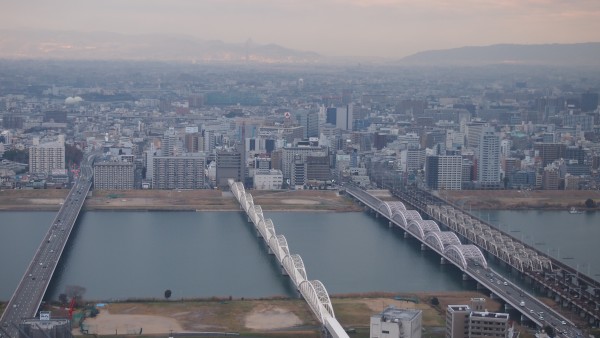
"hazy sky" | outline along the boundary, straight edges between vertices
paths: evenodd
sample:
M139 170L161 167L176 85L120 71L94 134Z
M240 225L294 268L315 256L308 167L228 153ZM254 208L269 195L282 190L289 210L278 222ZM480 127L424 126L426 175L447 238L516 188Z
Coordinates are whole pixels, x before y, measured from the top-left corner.
M600 41L600 0L51 0L0 0L0 29L31 29L99 31L140 34L164 33L189 35L204 39L222 40L226 42L240 43L250 39L260 44L273 43L296 49L313 51L330 56L369 56L400 57L423 50L503 43L567 43Z

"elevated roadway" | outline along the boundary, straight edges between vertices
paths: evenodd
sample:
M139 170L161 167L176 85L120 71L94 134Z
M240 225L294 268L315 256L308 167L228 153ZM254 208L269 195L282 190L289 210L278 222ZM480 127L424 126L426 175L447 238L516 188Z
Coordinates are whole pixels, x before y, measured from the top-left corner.
M523 289L507 280L498 272L488 267L487 262L480 248L473 244L462 244L457 233L450 231L442 231L435 221L422 219L421 214L415 210L408 210L403 202L397 201L383 201L368 192L356 187L348 186L346 192L373 211L377 217L385 217L388 221L390 226L397 226L407 234L419 240L423 249L428 249L434 251L441 256L441 263L449 262L458 267L463 273L491 292L491 296L500 298L512 307L520 311L523 317L527 318L540 327L551 325L561 337L577 338L583 334L576 325ZM424 206L421 210L427 210Z
M92 185L92 169L89 163L94 159L92 154L82 162L79 176L68 194L34 255L0 319L0 337L18 338L18 326L22 320L35 317L41 304L46 291L78 217L86 197Z

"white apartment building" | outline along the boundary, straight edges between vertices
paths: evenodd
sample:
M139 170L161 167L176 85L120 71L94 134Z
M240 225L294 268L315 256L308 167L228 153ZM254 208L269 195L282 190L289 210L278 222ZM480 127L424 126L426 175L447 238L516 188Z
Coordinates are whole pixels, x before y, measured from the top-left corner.
M65 170L65 154L64 137L60 137L58 141L41 144L40 145L38 139L34 140L34 145L29 148L29 173L50 173L55 169Z
M101 162L94 165L94 189L101 190L126 190L134 188L134 164L131 162L125 162L108 161L104 162Z

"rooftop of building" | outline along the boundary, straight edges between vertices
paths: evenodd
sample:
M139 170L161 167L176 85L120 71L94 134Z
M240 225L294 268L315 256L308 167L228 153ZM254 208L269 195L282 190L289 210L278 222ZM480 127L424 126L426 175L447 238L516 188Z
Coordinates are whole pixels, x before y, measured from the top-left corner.
M503 318L507 319L509 318L509 314L507 313L502 313L488 312L486 311L482 312L474 311L469 315L472 317L492 318Z
M422 311L414 309L400 309L393 306L388 306L383 312L374 316L381 317L382 321L410 321L420 315Z

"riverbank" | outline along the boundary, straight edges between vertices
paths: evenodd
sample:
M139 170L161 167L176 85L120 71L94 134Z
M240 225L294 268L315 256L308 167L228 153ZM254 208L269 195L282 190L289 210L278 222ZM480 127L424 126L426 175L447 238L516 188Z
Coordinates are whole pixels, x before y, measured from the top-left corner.
M535 190L531 191L523 190L462 190L460 191L438 191L437 195L453 204L466 209L509 210L568 210L573 207L579 210L600 210L600 191L596 190ZM598 205L594 208L587 208L584 202L588 199L592 199Z
M138 210L179 211L239 211L239 205L231 193L214 190L124 190L104 191L92 191L84 203L84 210L125 210L129 211ZM269 211L324 211L347 212L362 210L359 206L336 191L328 190L274 191L263 191L255 190L251 192L256 204ZM69 190L51 189L44 190L6 190L0 191L0 210L9 211L58 211Z
M83 210L123 210L132 211L136 210L181 211L237 211L240 207L231 193L217 190L117 190L113 191L93 191L86 199ZM463 190L459 191L438 191L437 195L453 204L469 209L504 210L567 210L573 207L579 210L600 210L600 191L582 190L557 191L539 190L529 191L525 190ZM251 190L254 202L269 211L325 211L344 212L361 211L360 206L348 198L332 190L265 191ZM0 190L0 210L9 211L58 211L69 190L53 189L43 190ZM584 203L588 199L592 199L598 205L594 208L587 208ZM390 195L378 196L384 200L390 199Z
M320 337L320 325L303 299L247 299L246 300L234 299L218 299L199 301L161 301L106 303L99 308L100 312L96 318L88 318L82 324L89 334L108 335L138 335L141 331L145 335L153 335L169 333L220 332L239 333L244 336L279 337ZM486 308L491 311L501 311L501 304L474 290L465 292L425 293L400 295L406 299L414 299L418 302L404 301L394 299L397 294L379 293L340 295L331 298L336 317L343 327L356 329L356 337L368 337L370 316L381 312L383 308L392 305L398 308L418 309L423 312L422 323L425 337L444 337L445 311L448 304L469 304L471 298L486 298ZM65 310L55 307L49 307L55 317ZM438 305L432 305L432 298L437 298ZM76 335L82 335L78 328L72 332Z

